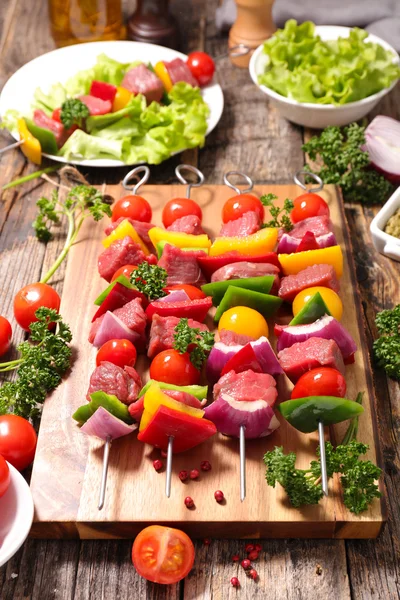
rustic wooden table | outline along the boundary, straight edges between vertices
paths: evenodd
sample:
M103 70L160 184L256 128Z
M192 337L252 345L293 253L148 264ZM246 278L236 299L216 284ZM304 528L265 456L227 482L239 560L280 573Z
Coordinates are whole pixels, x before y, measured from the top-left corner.
M179 585L166 588L145 582L135 573L130 560L131 541L50 541L28 540L23 547L0 571L0 596L1 600L38 599L117 599L220 600L230 598L266 598L283 599L318 598L390 600L399 597L400 565L400 455L399 451L400 395L398 384L388 380L382 372L374 371L377 400L376 414L382 451L388 522L379 539L370 541L312 540L266 540L257 567L260 581L256 584L239 572L242 588L236 592L228 582L239 570L231 561L231 555L243 551L243 541L213 541L209 547L197 541L195 566L188 578ZM225 110L219 126L208 138L206 148L198 152L187 152L183 159L199 166L210 183L221 183L223 172L238 167L252 175L258 183L287 183L303 164L302 141L308 133L282 119L251 82L247 71L233 68L228 59L218 60L218 79L225 94ZM46 247L36 241L31 228L37 197L50 191L47 184L35 181L0 195L0 313L11 317L13 295L26 283L37 280L51 262L63 241L57 238ZM400 265L376 253L370 240L369 225L375 210L357 205L346 205L346 214L352 237L369 347L376 333L374 322L375 313L400 301ZM11 74L24 63L55 47L48 33L47 1L1 0L0 5L0 88ZM184 51L203 48L216 57L226 50L226 38L217 35L213 21L218 0L191 0L191 11L187 10L187 0L174 0L171 7L181 23ZM18 150L2 155L0 163L0 185L35 170ZM379 106L376 112L400 119L400 85ZM174 181L174 169L181 156L152 169L152 182L166 183ZM89 178L92 183L118 183L127 169L116 169L112 171L89 170ZM61 268L56 283L58 290L62 290L63 273ZM16 328L14 342L23 338ZM0 141L2 147L8 142L5 135Z

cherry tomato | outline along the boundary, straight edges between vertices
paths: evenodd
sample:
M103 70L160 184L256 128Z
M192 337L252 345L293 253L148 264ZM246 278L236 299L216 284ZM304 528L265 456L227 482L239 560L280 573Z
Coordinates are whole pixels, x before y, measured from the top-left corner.
M205 86L212 80L215 70L215 64L211 56L204 52L198 51L188 54L187 64L192 74L197 80L201 86Z
M193 544L187 534L180 530L158 525L152 525L142 530L135 539L132 549L132 562L139 575L152 582L164 584L172 584L176 583L188 575L193 566L195 553Z
M127 265L120 267L114 274L111 280L111 282L112 282L120 276L123 275L129 279L131 274L137 267L136 265Z
M249 336L255 339L263 336L268 337L268 325L264 317L260 313L253 309L243 306L238 306L229 309L223 313L218 326L218 330L224 329Z
M114 339L108 341L101 346L96 356L96 365L99 366L101 362L106 361L110 362L122 368L125 366L134 366L136 361L137 355L136 348L129 340L123 339Z
M125 218L130 218L134 220L150 223L152 218L152 210L150 204L143 197L136 195L127 195L116 202L112 208L112 220L113 222L122 217Z
M187 294L189 296L190 300L201 299L205 298L206 294L199 289L192 285L188 284L174 284L176 285L169 286L166 288L164 288L168 291L177 290L184 290Z
M327 367L322 367L320 368L313 369L303 374L299 379L292 390L291 397L293 399L311 396L326 396L345 397L346 391L346 383L344 377L338 370Z
M239 194L227 200L224 205L222 211L222 219L224 223L240 218L245 213L251 211L255 211L262 222L264 218L264 207L260 200L255 196L251 194Z
M37 436L35 431L31 424L25 419L19 416L9 414L0 416L0 455L17 469L20 471L29 466L33 461L35 453L37 440Z
M4 317L0 315L0 356L3 356L8 350L10 346L12 334L12 330L11 325L8 320Z
M314 193L306 193L301 195L294 200L294 207L290 216L293 223L296 223L310 217L321 216L325 215L329 216L330 212L328 205L322 197Z
M61 301L57 292L49 285L42 283L34 283L26 286L19 291L15 297L14 302L14 315L17 323L28 332L30 324L37 321L35 314L36 310L41 307L45 307L59 311Z
M199 205L193 200L186 198L176 198L167 202L164 207L162 213L162 221L165 228L169 227L173 222L182 217L191 215L195 215L199 217L200 221L202 220L202 211Z
M337 293L329 288L321 286L316 286L308 288L298 293L294 299L292 307L294 316L296 316L308 301L318 292L319 292L323 300L333 317L338 320L342 319L343 309L343 305L341 300Z
M9 486L11 477L10 476L10 471L7 463L5 459L1 456L0 457L0 498L5 494Z
M193 365L187 352L182 354L173 349L160 352L153 360L150 367L150 378L154 380L181 386L194 385L198 383L200 378L200 373Z
M60 107L53 110L52 116L51 118L56 121L60 123L61 123L61 107Z

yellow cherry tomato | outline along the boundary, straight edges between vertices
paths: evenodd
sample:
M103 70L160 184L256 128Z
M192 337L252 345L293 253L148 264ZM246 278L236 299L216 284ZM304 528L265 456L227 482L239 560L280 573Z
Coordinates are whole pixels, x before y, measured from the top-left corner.
M117 87L117 91L113 103L112 108L112 112L116 112L124 108L128 103L133 95L130 91L125 88L121 87Z
M297 294L293 302L292 308L294 316L296 316L307 302L318 292L319 292L324 302L332 315L335 319L340 320L343 313L343 305L341 300L337 293L331 289L326 287L316 286L303 290Z
M224 329L233 331L239 334L244 334L257 339L262 336L268 337L268 325L264 317L257 311L248 307L242 306L236 306L224 312L219 322L218 330Z
M162 61L160 61L154 66L154 70L156 74L161 81L167 93L172 89L173 85L171 78L165 65Z

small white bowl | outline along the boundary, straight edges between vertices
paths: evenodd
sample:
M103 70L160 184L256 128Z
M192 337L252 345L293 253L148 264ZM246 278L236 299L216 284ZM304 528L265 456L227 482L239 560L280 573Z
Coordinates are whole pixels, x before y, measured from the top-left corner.
M386 203L379 211L372 221L370 227L374 247L379 252L390 258L400 262L400 239L388 234L383 231L389 219L400 207L400 186L393 194Z
M331 104L301 103L283 96L269 88L258 83L258 75L263 74L268 61L268 56L263 53L263 43L254 52L250 61L249 69L252 80L258 86L260 90L268 96L272 105L279 110L284 117L297 124L308 127L321 129L330 126L342 126L361 119L371 111L379 101L383 97L397 84L395 80L389 88L386 88L375 94L361 100L338 106ZM332 40L341 37L348 37L351 28L338 26L317 26L314 31L324 40ZM391 51L395 54L394 61L399 62L399 56L392 46L377 36L370 34L366 40L374 42Z

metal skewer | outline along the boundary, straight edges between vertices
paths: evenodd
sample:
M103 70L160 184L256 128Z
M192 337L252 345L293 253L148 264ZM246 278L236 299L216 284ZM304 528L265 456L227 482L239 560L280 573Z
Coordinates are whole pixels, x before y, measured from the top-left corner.
M148 166L144 165L139 165L127 173L122 182L122 186L127 190L132 191L134 195L137 195L139 188L147 182L150 176L150 170ZM132 177L136 179L136 183L132 185L131 181ZM143 176L138 180L138 174L143 172Z
M23 141L25 140L21 139L1 149L0 150L0 155L8 151L9 150L16 148L20 146L25 142Z
M177 178L183 185L187 185L186 194L186 198L190 198L191 188L199 187L204 184L205 178L202 172L194 166L185 164L181 164L176 167L175 172ZM198 181L196 183L192 183L187 181L180 171L184 170L189 171L193 173L198 177Z
M252 179L246 174L240 171L232 170L224 174L223 179L224 184L234 190L238 194L245 194L249 192L253 189L254 183ZM233 175L235 175L244 179L248 185L248 187L242 190L233 184L228 178Z
M167 497L169 498L171 493L171 484L172 466L173 446L174 438L173 436L169 436L168 441L167 456L166 479L165 492Z
M319 439L320 455L321 469L322 489L325 496L328 496L329 491L328 490L328 482L326 460L325 438L324 435L324 424L321 420L318 423L318 431Z
M305 191L311 193L315 193L322 190L324 186L324 182L319 176L314 173L309 172L305 170L300 170L295 173L294 178L294 182ZM318 187L314 187L308 188L299 177L303 175L304 177L308 177L314 180Z
M245 444L245 426L241 424L240 429L240 433L239 437L240 443L240 499L242 503L246 496L246 467Z
M102 510L103 506L104 506L106 487L108 469L110 448L111 448L111 443L112 439L111 436L107 436L104 446L103 460L102 475L101 481L99 502L98 506L98 510Z

